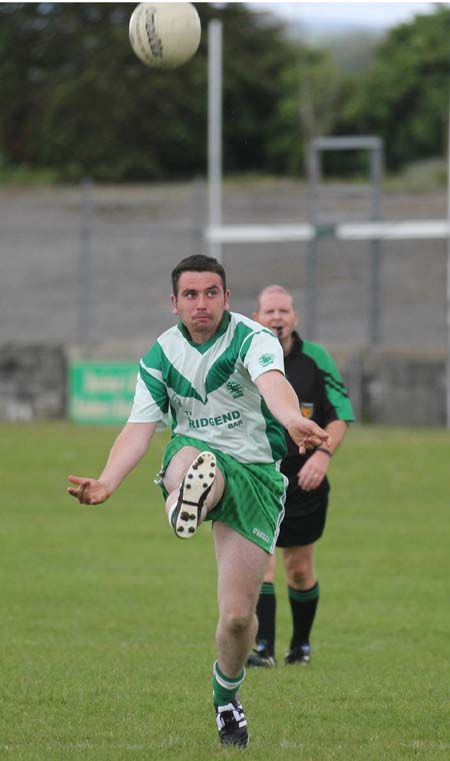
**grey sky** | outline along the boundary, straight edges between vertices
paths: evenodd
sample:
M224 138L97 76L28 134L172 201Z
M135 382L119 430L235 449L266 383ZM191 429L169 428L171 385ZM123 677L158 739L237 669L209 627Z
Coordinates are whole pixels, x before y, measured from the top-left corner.
M263 10L268 10L284 19L307 24L316 23L324 23L354 26L365 26L380 30L388 28L404 21L411 20L414 16L434 11L436 3L432 2L413 3L405 2L354 2L348 3L336 2L326 3L318 2L314 3L294 2L252 2L251 5ZM450 2L440 3L450 7Z

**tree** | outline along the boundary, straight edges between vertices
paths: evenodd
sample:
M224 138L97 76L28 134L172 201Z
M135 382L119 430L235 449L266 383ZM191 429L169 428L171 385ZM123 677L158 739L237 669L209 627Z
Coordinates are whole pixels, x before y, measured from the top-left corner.
M383 43L377 48L372 65L363 76L354 80L337 126L340 133L360 134L374 133L384 138L388 167L395 169L412 160L443 155L446 150L449 101L450 47L450 9L439 5L433 14L416 17L414 21L394 28Z
M74 181L87 174L100 181L135 180L184 177L206 172L207 21L214 15L224 20L224 162L226 171L285 171L288 164L272 146L275 131L280 126L298 140L298 123L287 125L281 107L290 83L283 77L286 66L294 66L296 54L294 47L285 37L282 25L249 11L243 3L228 3L220 10L208 4L198 4L203 30L200 48L192 62L174 71L160 71L146 68L132 52L128 39L129 5L124 3L2 3L0 7L0 100L2 104L2 118L0 126L0 152L7 161L34 167L56 169L61 179Z

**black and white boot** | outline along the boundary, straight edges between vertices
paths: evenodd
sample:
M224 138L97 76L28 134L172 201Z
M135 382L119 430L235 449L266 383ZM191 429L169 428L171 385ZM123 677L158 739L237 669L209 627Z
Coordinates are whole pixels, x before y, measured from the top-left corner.
M216 458L211 452L205 451L198 455L189 468L181 484L178 500L169 513L169 521L177 537L184 539L191 538L196 532L199 524L205 517L207 512L204 503L214 483L216 472Z
M219 733L220 741L222 745L233 745L241 747L247 747L249 742L249 738L247 722L243 708L237 695L228 705L219 706L214 703L217 725Z

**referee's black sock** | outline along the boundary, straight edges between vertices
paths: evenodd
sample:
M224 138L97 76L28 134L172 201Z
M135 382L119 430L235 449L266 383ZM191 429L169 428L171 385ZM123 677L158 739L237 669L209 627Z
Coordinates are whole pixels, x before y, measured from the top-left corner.
M317 607L319 600L319 583L317 582L310 590L296 590L288 585L288 592L292 615L293 631L290 647L291 649L302 644L309 643L311 631L316 613Z
M261 587L260 593L256 610L258 621L257 642L265 641L268 655L274 655L275 639L276 598L274 584L269 582L264 582Z

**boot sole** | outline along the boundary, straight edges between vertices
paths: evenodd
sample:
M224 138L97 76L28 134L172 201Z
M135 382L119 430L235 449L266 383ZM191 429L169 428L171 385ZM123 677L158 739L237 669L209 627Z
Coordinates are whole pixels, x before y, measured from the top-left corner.
M171 523L177 537L181 539L189 539L196 533L202 514L202 510L207 496L213 486L216 474L216 457L210 452L206 451L199 454L189 468L181 484L179 497L171 517Z

